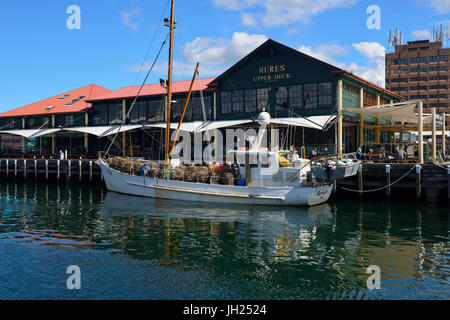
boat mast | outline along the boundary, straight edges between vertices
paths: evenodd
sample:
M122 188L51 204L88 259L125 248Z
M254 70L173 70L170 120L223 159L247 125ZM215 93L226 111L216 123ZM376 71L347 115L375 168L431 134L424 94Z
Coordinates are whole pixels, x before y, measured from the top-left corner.
M165 148L166 146L165 158L166 164L169 165L170 161L169 155L170 141L170 123L172 95L172 76L173 54L173 38L174 22L175 24L174 17L174 0L171 0L171 9L170 20L168 21L170 29L169 52L168 75L168 79L167 112L166 111L167 118L166 135L166 139Z

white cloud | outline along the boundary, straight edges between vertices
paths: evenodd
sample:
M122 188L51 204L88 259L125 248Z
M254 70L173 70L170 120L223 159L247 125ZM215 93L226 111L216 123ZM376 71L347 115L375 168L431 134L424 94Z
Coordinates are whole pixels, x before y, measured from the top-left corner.
M181 52L181 59L174 62L173 73L179 76L192 76L193 70L195 63L200 62L200 66L199 71L202 77L207 76L217 76L227 69L231 65L237 62L268 39L264 34L249 34L242 32L235 32L231 39L217 38L205 38L199 37L183 46ZM167 62L155 65L155 72L161 74L167 73ZM128 71L135 72L139 71L140 65L136 65L126 69ZM144 65L143 70L149 70L150 63Z
M430 4L440 13L443 14L450 13L450 0L430 0Z
M432 35L429 31L425 29L426 30L413 30L412 33L415 38L422 39L431 39Z
M139 8L135 8L135 9L128 11L125 10L121 12L121 14L122 24L126 27L131 29L135 31L139 31L139 25L137 22L133 22L131 21L133 17L140 14L140 10Z
M356 0L230 0L226 1L220 0L213 0L214 6L228 10L232 10L241 11L241 18L242 23L248 26L252 25L254 26L262 24L266 27L271 27L291 24L296 22L309 23L312 16L324 11L336 8L344 8L349 7L356 3ZM243 10L252 8L257 7L257 11L249 12L242 12Z
M307 46L301 46L298 50L337 67L351 72L363 78L379 85L384 86L385 78L385 48L377 42L362 42L358 43L354 43L352 46L356 51L366 59L366 65L360 65L354 62L348 63L338 62L334 57L350 53L347 49L339 45L335 44L330 45L328 44L321 45L314 49Z

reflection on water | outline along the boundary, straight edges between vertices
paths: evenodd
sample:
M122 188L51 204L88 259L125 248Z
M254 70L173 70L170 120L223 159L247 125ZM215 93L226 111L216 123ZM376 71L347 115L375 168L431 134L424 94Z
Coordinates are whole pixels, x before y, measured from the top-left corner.
M128 196L108 192L98 187L2 182L0 186L0 254L4 257L0 263L0 298L107 298L194 299L198 298L215 299L381 299L448 299L449 260L448 241L448 206L364 202L343 200L310 208L228 206L160 200ZM75 297L64 288L65 274L59 271L69 264L80 264L86 283ZM382 272L382 290L368 290L366 268L371 265L379 265ZM37 273L45 273L45 286L36 282L38 275L27 273L31 264ZM21 285L26 282L36 283L33 290L23 291Z

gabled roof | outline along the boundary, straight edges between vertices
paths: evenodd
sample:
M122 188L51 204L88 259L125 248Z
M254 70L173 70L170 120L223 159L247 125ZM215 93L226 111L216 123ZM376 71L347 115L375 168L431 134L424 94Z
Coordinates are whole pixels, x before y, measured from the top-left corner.
M208 85L215 86L219 82L223 80L226 76L230 74L257 55L262 52L267 48L271 46L278 48L290 54L296 55L300 57L311 61L311 62L319 64L329 69L331 74L344 74L366 84L384 92L388 94L396 97L400 99L403 97L391 91L381 87L352 73L345 70L337 67L292 48L270 39L269 39L254 50L248 54L219 76L213 81Z
M262 52L267 48L272 46L280 49L290 54L297 55L302 58L308 59L315 63L317 63L333 71L342 70L332 65L301 52L292 48L275 41L271 39L269 39L255 49L240 60L219 76L213 81L209 84L212 86L216 85L219 82L223 80L223 78L230 74L257 55Z
M94 84L92 84L87 86L64 93L57 95L53 97L18 108L0 114L0 117L30 116L35 115L57 114L64 113L74 113L86 111L91 107L91 104L85 101L96 96L104 94L110 90Z
M135 86L123 87L117 90L113 91L107 93L93 98L88 100L88 102L95 102L102 101L123 99L136 97L141 86ZM146 97L150 96L163 95L167 93L167 90L160 85L160 83L152 84L144 85L139 97ZM173 88L172 92L175 94L180 93L184 93L189 91L191 80L185 80L181 81L177 81L173 82ZM196 79L193 86L193 91L200 91L199 85L202 91L210 89L207 85L216 78L204 78L202 79Z

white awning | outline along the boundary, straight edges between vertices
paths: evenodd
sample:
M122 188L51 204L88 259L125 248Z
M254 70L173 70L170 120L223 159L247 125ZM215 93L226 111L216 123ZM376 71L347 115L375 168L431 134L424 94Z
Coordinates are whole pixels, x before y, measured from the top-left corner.
M200 132L207 131L220 128L229 127L242 124L253 122L253 120L228 120L224 121L211 121L204 123L202 123L200 127L197 128L196 132Z
M418 116L415 110L418 104L418 101L409 101L407 102L377 106L365 107L361 109L352 109L348 108L344 109L346 111L366 116L388 120L394 122L401 122L418 123ZM431 122L431 117L427 115L424 115L423 118L424 123L427 123Z
M56 128L54 129L24 129L10 130L6 130L0 131L0 133L15 135L21 136L27 138L34 138L62 130L60 128Z
M138 124L140 125L124 125L120 127L120 131L118 125L110 126L102 126L84 127L64 128L65 131L69 131L85 133L91 134L100 137L102 137L114 134L118 132L122 132L136 129L142 127L142 125Z
M117 126L111 126L107 131L102 133L99 137L102 137L112 135L117 133L124 132L144 127L140 124L138 125L125 125L121 126L115 125Z
M271 119L271 123L287 125L293 126L297 126L315 129L321 130L329 122L333 120L337 116L331 116L327 115L325 116L319 116L299 117L279 118Z
M204 123L201 121L193 121L195 122L190 122L182 123L179 130L184 131L191 132L195 132L197 128L198 128ZM166 123L158 123L154 124L148 124L144 125L144 128L166 128ZM178 127L178 122L172 122L171 121L170 128L176 130Z

